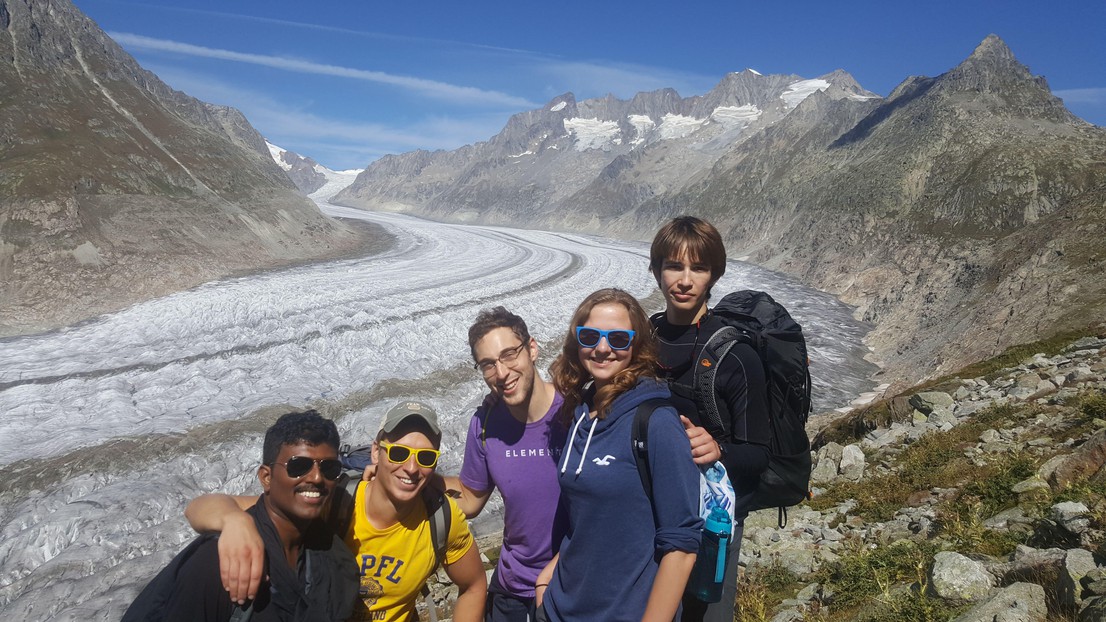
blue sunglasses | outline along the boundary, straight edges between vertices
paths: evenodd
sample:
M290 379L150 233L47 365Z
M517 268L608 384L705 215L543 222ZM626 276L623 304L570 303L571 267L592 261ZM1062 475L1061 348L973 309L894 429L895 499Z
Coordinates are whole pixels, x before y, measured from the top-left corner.
M611 330L604 330L583 326L576 326L576 338L580 346L587 348L593 348L597 347L602 339L606 339L609 347L613 350L627 350L631 345L636 331L619 329Z

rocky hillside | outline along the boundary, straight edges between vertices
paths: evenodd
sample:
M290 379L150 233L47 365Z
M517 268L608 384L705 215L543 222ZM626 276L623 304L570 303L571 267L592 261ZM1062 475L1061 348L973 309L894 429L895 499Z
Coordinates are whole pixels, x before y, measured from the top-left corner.
M1105 257L1098 241L1106 237L1106 130L1076 119L1050 91L1044 79L1031 74L998 37L991 35L959 66L937 77L909 77L885 99L874 97L842 71L809 81L793 76L762 76L748 70L726 76L716 88L702 97L681 98L671 89L641 94L627 102L610 98L580 102L565 94L540 110L518 114L492 140L449 152L417 152L384 158L370 166L337 201L354 206L410 212L434 218L574 230L645 239L670 216L688 212L713 220L725 235L731 254L782 270L853 304L877 327L869 339L890 380L903 386L1067 328L1083 328L1106 312L1106 281L1099 278Z
M322 215L315 205L301 196L270 157L263 139L236 110L207 104L173 90L145 70L67 0L0 0L0 335L31 332L71 322L229 274L346 252L360 244L363 236Z
M814 499L791 510L786 529L777 529L777 512L765 509L746 520L742 559L747 568L740 599L742 620L910 621L955 619L962 622L1073 620L1106 620L1106 461L1106 339L1099 336L1038 346L1058 352L1040 352L1011 367L980 366L876 404L822 433L813 475Z
M1008 347L1071 328L1085 327L1106 311L1106 285L1100 277L1105 257L1098 242L1106 233L1106 130L1075 119L1049 91L1042 78L1032 76L997 37L991 36L962 64L937 78L910 78L855 123L834 110L851 105L812 96L791 116L727 155L698 189L649 202L633 222L668 209L702 214L722 225L740 253L801 278L858 306L861 314L877 326L869 339L893 379L915 380L994 355Z

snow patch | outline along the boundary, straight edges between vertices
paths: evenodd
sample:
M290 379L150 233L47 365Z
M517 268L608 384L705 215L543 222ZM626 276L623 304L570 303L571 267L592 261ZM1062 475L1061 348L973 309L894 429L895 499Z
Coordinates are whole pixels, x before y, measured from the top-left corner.
M628 115L628 122L634 127L635 131L634 137L631 141L631 145L638 145L645 141L646 134L655 128L656 124L651 117L644 115Z
M760 76L764 75L759 72L751 68L746 68L746 70L756 75Z
M284 161L282 157L286 150L266 141L266 144L273 159L284 171L291 171L292 166Z
M555 105L550 108L550 112L557 112L563 110L567 106L567 102L562 101Z
M727 130L743 128L756 121L761 116L762 112L755 104L748 104L740 106L724 106L718 107L711 113L711 119L721 124Z
M663 139L681 138L688 135L700 128L705 121L697 118L681 115L671 113L667 113L662 119L661 125L657 128L658 135Z
M573 118L563 120L565 130L573 137L575 150L582 152L591 149L600 149L611 144L621 144L620 129L617 121L602 121L598 119Z
M781 98L785 103L788 108L794 108L814 92L824 90L830 86L829 81L818 79L797 81L791 84L786 92L781 95Z
M309 195L310 198L317 200L326 200L333 196L353 183L357 177L365 169L353 169L341 171L334 171L318 164L315 169L326 177L327 180L322 187Z
M509 158L520 158L529 155L534 155L534 152L530 150L526 151L516 155L508 155Z

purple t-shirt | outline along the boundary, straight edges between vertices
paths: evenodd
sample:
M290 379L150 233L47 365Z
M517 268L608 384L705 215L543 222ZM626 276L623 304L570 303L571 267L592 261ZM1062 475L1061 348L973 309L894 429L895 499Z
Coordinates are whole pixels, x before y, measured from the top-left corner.
M534 596L534 586L538 574L552 558L554 544L559 545L565 532L566 522L563 512L558 512L559 489L557 459L565 443L567 430L555 421L555 414L564 399L556 393L550 410L538 422L523 424L511 416L503 402L497 402L485 418L482 408L473 416L468 433L464 461L460 476L461 483L474 491L488 491L498 487L504 503L503 543L498 564L498 576L503 588L515 596L529 598Z

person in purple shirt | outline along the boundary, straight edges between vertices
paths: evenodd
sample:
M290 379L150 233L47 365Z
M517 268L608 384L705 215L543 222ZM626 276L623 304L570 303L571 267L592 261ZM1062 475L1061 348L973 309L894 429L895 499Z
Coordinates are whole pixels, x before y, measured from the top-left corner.
M555 416L563 399L537 371L538 347L522 318L501 307L481 311L469 331L469 342L475 365L492 393L472 417L468 432L464 461L459 477L445 477L445 485L454 495L461 510L471 519L481 512L496 488L503 498L504 516L503 542L498 563L489 584L485 622L524 622L535 619L535 583L539 573L553 557L568 524L556 501L560 494L556 461L568 432Z

